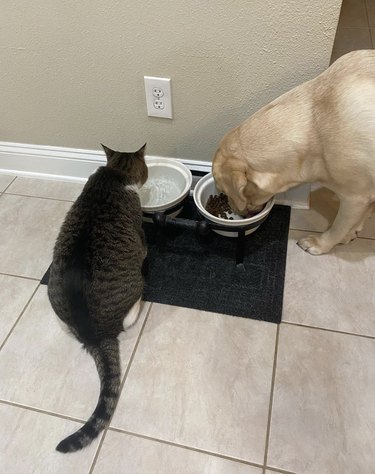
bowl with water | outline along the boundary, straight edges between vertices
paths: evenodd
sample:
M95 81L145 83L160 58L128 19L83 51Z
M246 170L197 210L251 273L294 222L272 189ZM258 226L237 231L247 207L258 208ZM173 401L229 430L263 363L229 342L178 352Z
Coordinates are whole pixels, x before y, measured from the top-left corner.
M189 193L191 188L192 180L192 175L189 169L181 163L173 159L156 157L154 158L146 158L146 162L148 169L148 179L140 190L140 197L142 210L145 215L157 212L163 212L172 217L178 216L182 209L182 202Z

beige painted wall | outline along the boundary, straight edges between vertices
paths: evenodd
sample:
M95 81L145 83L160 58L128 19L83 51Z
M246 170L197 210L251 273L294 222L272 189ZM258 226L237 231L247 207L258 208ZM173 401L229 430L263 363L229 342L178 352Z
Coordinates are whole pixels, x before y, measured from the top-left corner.
M4 0L1 5L0 32L0 140L46 145L98 149L103 142L115 148L133 149L148 141L148 154L209 161L222 135L270 100L296 85L315 76L328 66L338 17L341 0L141 0L137 1L123 0L66 0L54 1ZM173 121L146 117L143 75L172 77L174 117Z

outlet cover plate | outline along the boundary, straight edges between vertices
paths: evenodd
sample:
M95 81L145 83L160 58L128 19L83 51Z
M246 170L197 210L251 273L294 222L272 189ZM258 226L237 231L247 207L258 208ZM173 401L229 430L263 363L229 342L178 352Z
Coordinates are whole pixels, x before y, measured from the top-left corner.
M155 117L172 119L172 106L171 83L171 78L164 78L149 76L144 76L145 92L146 96L147 112L148 116ZM158 98L154 96L153 91L156 88L162 90L162 96ZM160 108L160 102L162 105Z

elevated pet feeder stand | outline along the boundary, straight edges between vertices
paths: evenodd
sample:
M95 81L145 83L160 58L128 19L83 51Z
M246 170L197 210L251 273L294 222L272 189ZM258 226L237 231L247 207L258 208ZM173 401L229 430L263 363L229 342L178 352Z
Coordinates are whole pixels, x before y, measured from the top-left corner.
M229 227L206 220L202 215L202 218L197 220L178 217L172 217L167 214L172 214L172 213L185 204L186 200L185 200L177 206L177 208L168 209L168 213L164 212L144 213L145 217L151 218L153 223L159 228L172 227L190 231L195 231L198 235L203 237L208 235L214 230L218 230L228 232L232 232L237 234L236 243L236 265L238 266L242 265L244 260L246 231L259 226L261 224L266 220L267 216L265 216L262 220L242 226Z

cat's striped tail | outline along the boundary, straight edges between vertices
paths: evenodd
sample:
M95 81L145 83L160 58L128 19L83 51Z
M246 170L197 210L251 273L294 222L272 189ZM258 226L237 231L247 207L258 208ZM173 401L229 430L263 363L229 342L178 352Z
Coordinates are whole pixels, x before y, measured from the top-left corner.
M96 345L86 345L87 350L92 356L96 364L100 379L101 386L99 399L96 407L93 413L84 426L74 433L63 440L57 445L56 450L63 453L72 452L77 451L90 444L109 423L115 409L118 400L120 385L120 370L119 347L118 339L105 339L101 341Z

